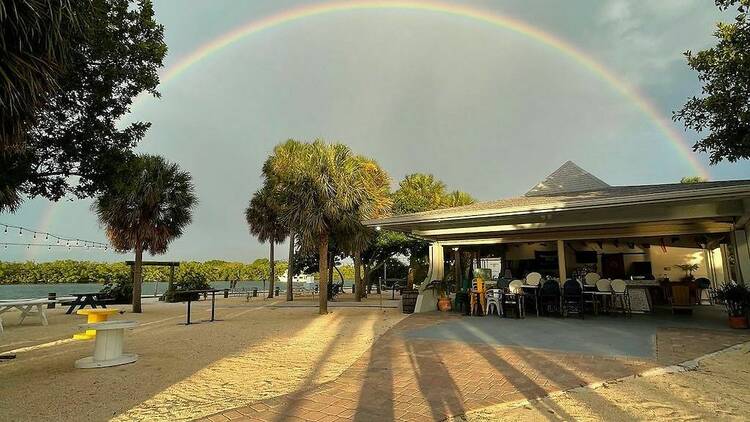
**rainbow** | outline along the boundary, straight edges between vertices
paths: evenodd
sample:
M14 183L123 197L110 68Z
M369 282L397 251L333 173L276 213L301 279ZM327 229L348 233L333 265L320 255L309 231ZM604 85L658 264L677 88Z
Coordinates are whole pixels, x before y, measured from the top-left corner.
M328 2L290 9L261 19L251 21L202 45L169 68L161 76L162 83L166 83L185 73L190 67L217 52L247 37L265 30L315 16L340 12L396 9L440 13L470 19L512 31L547 46L568 57L611 86L614 90L630 100L645 115L649 118L700 176L709 179L710 175L708 170L700 161L680 132L676 130L671 121L662 115L649 99L589 55L567 42L522 21L477 8L433 1L410 1L384 0L378 1L354 0Z

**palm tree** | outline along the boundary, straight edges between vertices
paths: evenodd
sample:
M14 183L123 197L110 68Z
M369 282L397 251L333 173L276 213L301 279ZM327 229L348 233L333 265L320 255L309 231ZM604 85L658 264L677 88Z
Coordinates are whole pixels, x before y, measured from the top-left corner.
M319 260L319 305L321 314L327 314L327 285L329 236L336 230L346 231L360 224L361 219L376 215L389 207L388 185L382 186L382 180L388 180L387 176L375 162L353 154L347 146L340 144L327 144L320 140L308 144L290 140L275 147L273 155L264 163L264 176L277 189L282 218L287 227L295 228L303 249L310 251L317 249Z
M269 277L270 281L269 286L268 298L274 298L275 270L274 246L288 235L288 230L281 220L279 212L280 210L272 188L266 185L254 194L245 212L245 217L252 235L257 237L262 244L268 241L270 245L269 264ZM287 290L291 285L291 279L288 279L288 283Z
M178 165L168 162L160 156L146 155L138 155L129 160L108 188L97 198L92 206L101 224L105 226L108 238L116 250L123 252L134 250L135 254L133 289L133 312L141 313L142 258L144 250L154 254L165 253L170 242L182 235L184 229L192 220L192 208L198 203L190 174L179 169Z
M443 204L444 207L455 207L474 204L476 201L471 195L465 192L456 190L449 193L444 197Z

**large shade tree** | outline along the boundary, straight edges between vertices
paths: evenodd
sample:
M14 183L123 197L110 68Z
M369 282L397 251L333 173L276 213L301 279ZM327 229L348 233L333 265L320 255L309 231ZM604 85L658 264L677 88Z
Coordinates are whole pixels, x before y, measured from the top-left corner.
M55 0L27 0L3 2L0 6L0 45L3 53L0 62L0 73L2 82L0 86L0 154L6 154L20 149L25 141L27 131L31 127L35 113L45 102L48 97L58 86L57 80L75 50L73 40L81 35L82 29L91 24L89 20L91 9L88 1Z
M390 199L387 193L389 187L380 185L374 174L385 174L374 161L355 155L347 146L340 144L328 144L320 140L309 144L290 140L276 147L273 154L264 165L264 174L267 180L278 192L282 218L288 226L294 228L304 250L317 250L319 262L319 280L320 314L327 314L327 287L329 237L336 230L341 230L361 224L361 219L380 214L390 208Z
M715 164L725 159L731 162L750 157L750 0L716 0L716 5L723 10L736 6L739 11L733 23L718 23L714 36L719 40L716 46L696 53L686 52L687 64L698 73L698 77L702 85L702 96L689 99L682 109L675 113L675 119L683 122L687 128L708 133L694 145L693 150L709 153L711 163Z
M130 159L117 173L108 186L96 199L92 206L100 222L106 229L107 236L115 249L121 252L134 251L135 255L133 290L133 312L141 313L142 260L144 251L154 254L165 253L170 242L182 235L184 229L192 220L192 210L197 202L191 175L159 156L147 155L139 155Z
M0 211L14 211L24 198L39 196L55 201L71 193L80 198L93 196L106 187L113 167L126 160L134 147L144 136L150 124L146 122L123 123L123 117L128 114L134 99L140 94L159 95L156 89L159 82L158 72L167 50L163 40L163 27L156 22L150 0L88 0L72 2L72 14L78 21L80 32L63 32L66 43L70 44L64 66L55 69L54 89L47 90L42 102L33 107L33 117L16 123L23 126L24 141L10 153L0 154ZM14 5L46 3L40 0L28 2L9 2ZM0 118L16 118L3 111ZM12 127L11 123L3 121L3 127ZM41 28L43 38L47 29ZM14 12L6 7L7 14ZM9 29L3 24L2 31Z
M275 264L274 250L275 244L281 242L289 233L287 227L281 219L279 203L276 196L276 192L271 187L265 186L253 195L248 206L245 211L245 215L251 235L256 236L261 243L269 242L269 263L269 287L268 298L274 298L275 272ZM291 290L292 279L288 279L287 290Z
M407 175L399 184L399 188L393 193L393 213L398 214L414 213L471 204L476 201L470 194L457 190L449 192L445 183L430 174L415 173ZM426 242L421 241L401 235L403 246L409 256L410 268L413 272L416 281L426 275L426 257L428 250L428 246Z

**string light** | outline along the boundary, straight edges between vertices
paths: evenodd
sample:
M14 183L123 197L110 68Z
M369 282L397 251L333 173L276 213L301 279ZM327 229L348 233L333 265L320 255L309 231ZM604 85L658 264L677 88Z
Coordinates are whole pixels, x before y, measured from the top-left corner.
M68 247L69 251L74 247L80 247L89 250L93 248L108 250L108 244L103 242L98 242L85 239L75 238L69 238L44 231L36 230L30 228L3 223L0 223L4 227L3 232L7 235L9 228L18 229L18 233L19 237L23 237L25 232L31 233L34 241L41 239L43 234L45 241L50 242L54 241L54 243L28 243L0 242L4 247L4 249L8 249L8 246L25 246L28 250L32 246L48 247L51 251L53 246L58 247Z

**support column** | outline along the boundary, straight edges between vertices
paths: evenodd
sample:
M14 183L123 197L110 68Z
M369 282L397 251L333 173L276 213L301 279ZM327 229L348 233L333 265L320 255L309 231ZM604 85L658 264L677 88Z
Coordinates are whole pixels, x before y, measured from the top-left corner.
M456 292L461 291L462 283L461 265L459 248L454 246L453 250L454 260L454 275L456 288Z
M728 246L726 243L722 243L719 248L720 252L722 265L723 279L724 283L730 282L731 278L732 268L730 267Z
M738 281L750 283L750 241L748 238L748 232L743 229L733 231L734 242L738 273Z
M565 242L562 240L557 240L557 250L558 258L559 274L560 284L562 285L567 279L566 265L565 254Z
M416 313L433 311L437 310L437 302L438 298L434 290L430 290L424 289L431 280L442 280L444 277L444 267L445 267L443 246L439 243L435 242L429 245L429 268L427 276L417 287L419 291L419 295L416 302L414 312Z

